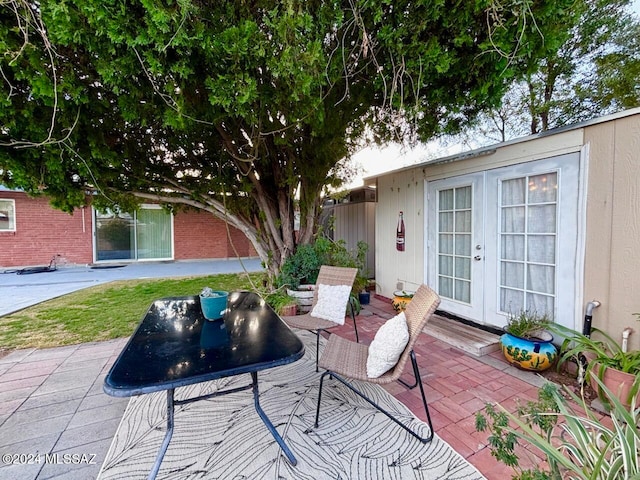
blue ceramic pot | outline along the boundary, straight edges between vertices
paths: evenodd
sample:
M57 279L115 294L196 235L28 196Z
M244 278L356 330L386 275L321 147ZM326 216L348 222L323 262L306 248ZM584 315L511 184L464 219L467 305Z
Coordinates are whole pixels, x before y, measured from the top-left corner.
M553 337L546 331L546 335L544 339L525 339L506 333L501 336L500 341L503 354L509 363L523 369L535 371L542 371L548 369L555 361L557 357L557 349L552 343Z
M370 293L368 292L360 292L359 295L359 301L361 305L366 305L370 303Z
M217 320L222 318L227 304L228 292L224 291L211 291L209 296L204 296L200 295L200 301L203 314L206 319L211 320Z

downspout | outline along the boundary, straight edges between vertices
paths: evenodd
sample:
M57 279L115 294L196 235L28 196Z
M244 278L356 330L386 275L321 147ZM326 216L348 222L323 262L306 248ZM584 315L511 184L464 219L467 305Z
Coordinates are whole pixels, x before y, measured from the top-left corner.
M621 348L623 352L627 352L628 346L628 339L631 334L634 330L630 327L627 327L623 330L622 335L622 339Z
M602 304L598 301L594 300L587 304L585 313L583 329L583 335L589 338L591 334L592 324L593 309L598 307Z

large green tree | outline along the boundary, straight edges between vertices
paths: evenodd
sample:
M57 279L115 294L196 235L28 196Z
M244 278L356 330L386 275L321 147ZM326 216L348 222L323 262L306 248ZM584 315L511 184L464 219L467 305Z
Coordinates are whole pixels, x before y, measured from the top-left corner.
M324 187L339 185L341 166L366 136L380 142L400 136L424 139L461 128L485 108L495 105L511 82L531 71L536 62L561 45L573 19L569 0L478 0L474 1L414 0L241 0L210 2L194 0L0 0L0 182L51 197L54 205L67 210L84 203L88 191L96 205L129 209L143 201L157 201L176 208L191 207L209 211L245 233L273 274L298 244L312 241ZM295 211L300 213L300 232L294 234Z
M519 136L538 133L553 128L640 106L640 17L630 0L577 0L572 10L577 20L566 40L557 51L553 51L541 60L537 69L527 74L523 80L512 85L499 107L481 114L472 128L448 141L457 141L476 147L481 143L501 142Z

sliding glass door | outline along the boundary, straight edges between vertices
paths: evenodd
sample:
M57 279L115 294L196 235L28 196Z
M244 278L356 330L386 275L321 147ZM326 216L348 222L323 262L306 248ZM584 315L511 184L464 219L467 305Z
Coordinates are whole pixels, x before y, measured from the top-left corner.
M95 211L95 252L94 257L96 262L106 261L135 260L163 260L172 258L172 243L173 233L171 214L156 205L146 205L133 214L108 212L102 213Z

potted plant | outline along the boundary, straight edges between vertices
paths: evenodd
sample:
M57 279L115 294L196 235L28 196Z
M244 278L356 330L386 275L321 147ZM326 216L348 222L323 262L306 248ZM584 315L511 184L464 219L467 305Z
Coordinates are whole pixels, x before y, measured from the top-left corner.
M591 385L605 405L610 405L611 399L598 384L595 379L599 379L606 387L624 405L630 405L633 399L638 397L638 393L640 389L640 351L624 351L620 344L605 332L597 328L592 328L591 337L559 325L552 326L554 332L565 337L562 345L559 366L568 360L577 358L579 366L584 366L584 378L589 381Z
M511 314L508 320L508 324L504 327L504 334L499 338L503 354L509 363L523 369L535 371L547 370L555 361L557 357L557 349L552 343L553 337L547 329L552 323L548 316L523 310L516 314Z
M205 318L209 320L217 320L222 318L227 304L228 292L214 290L209 287L204 287L199 295L202 311Z
M568 387L561 390L555 384L547 383L538 391L538 401L517 406L514 414L499 405L487 404L484 411L476 414L476 430L480 432L489 431L488 443L492 456L515 470L514 480L553 479L577 478L604 479L640 478L640 457L638 453L640 442L640 430L636 427L640 421L640 408L626 407L614 398L611 410L611 424L602 421L586 404L584 397L576 395ZM533 449L544 455L546 462L534 462L531 469L520 466L531 462L522 462L519 457ZM520 445L524 441L528 446Z
M409 303L413 297L415 293L414 291L404 290L398 290L394 292L394 297L392 300L392 305L395 311L398 312L404 311Z
M320 235L313 244L300 245L294 254L289 257L282 266L280 274L275 282L277 288L286 287L288 295L295 297L302 312L310 311L315 287L320 268L323 265L358 268L358 274L354 282L352 292L352 299L359 300L359 292L363 291L368 282L364 266L368 243L359 241L355 252L349 251L343 240L335 241ZM361 304L358 300L357 305Z
M285 290L279 289L271 292L265 295L264 298L267 304L280 316L291 316L296 315L298 306L298 304L295 298L287 294Z

